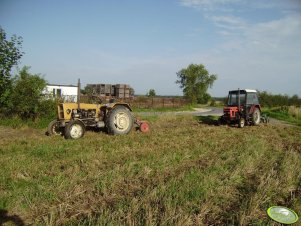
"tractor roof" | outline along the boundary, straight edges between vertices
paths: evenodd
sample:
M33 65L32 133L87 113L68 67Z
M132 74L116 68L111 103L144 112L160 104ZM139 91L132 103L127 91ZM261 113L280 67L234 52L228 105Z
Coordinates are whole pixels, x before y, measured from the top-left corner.
M245 89L246 92L255 92L256 93L258 91L250 89Z
M257 93L257 91L252 89L240 89L241 92L252 93ZM232 90L229 92L234 93L238 91L239 90Z

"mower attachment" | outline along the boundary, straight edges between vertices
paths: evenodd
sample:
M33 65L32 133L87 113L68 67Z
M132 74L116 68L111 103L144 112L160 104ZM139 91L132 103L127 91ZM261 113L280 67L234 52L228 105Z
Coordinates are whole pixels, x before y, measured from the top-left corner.
M141 132L146 133L150 131L150 127L148 122L146 121L142 121L138 118L135 118L135 122L134 122L136 126L136 128L140 130Z
M261 115L261 122L263 123L267 123L265 124L269 123L269 117L265 114L263 115Z

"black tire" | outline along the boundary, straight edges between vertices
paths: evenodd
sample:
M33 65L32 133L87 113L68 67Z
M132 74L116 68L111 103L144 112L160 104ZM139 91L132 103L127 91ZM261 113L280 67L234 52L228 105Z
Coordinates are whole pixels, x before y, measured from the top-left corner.
M245 126L245 122L246 122L244 118L240 118L238 123L238 127L241 128L243 128Z
M116 135L128 134L132 129L133 125L133 117L129 109L124 106L118 106L108 112L108 114L106 118L106 125L109 134Z
M81 121L77 120L72 120L66 125L65 130L65 138L68 139L78 139L84 136L85 130L85 126Z
M60 122L58 120L54 120L50 122L47 129L47 135L49 136L58 135L62 135L63 131L63 129L64 128L60 127Z
M259 109L257 108L256 107L252 115L252 121L253 125L259 125L261 120L261 114Z

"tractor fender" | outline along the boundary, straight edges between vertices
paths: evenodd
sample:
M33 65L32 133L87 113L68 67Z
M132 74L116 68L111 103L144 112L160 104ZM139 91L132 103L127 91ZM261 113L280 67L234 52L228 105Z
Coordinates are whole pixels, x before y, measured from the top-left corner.
M261 113L261 109L260 105L252 105L250 109L250 112L248 113L252 114L257 107Z
M74 118L74 119L67 121L64 122L65 126L64 124L65 127L66 125L67 124L71 121L78 121L83 124L84 127L86 127L86 125L83 120L82 120L78 118Z
M111 110L112 109L113 109L118 106L122 106L126 107L129 111L133 111L132 110L129 104L125 103L109 103L105 105L107 109Z

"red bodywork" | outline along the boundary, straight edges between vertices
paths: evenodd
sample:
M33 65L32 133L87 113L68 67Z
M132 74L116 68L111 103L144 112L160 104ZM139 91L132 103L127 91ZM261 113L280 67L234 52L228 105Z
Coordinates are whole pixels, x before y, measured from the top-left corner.
M236 114L238 111L238 107L236 106L232 107L224 107L223 113L224 111L224 116L225 116L230 119L234 119L236 118ZM242 111L242 106L241 109Z
M223 111L224 113L224 117L225 117L231 120L236 119L237 119L238 106L226 106L228 107L224 107ZM261 109L260 105L253 105L248 109L250 109L248 113L248 114L252 114L254 112L255 108L258 108L260 111ZM241 106L240 109L241 112L243 112L244 106Z

